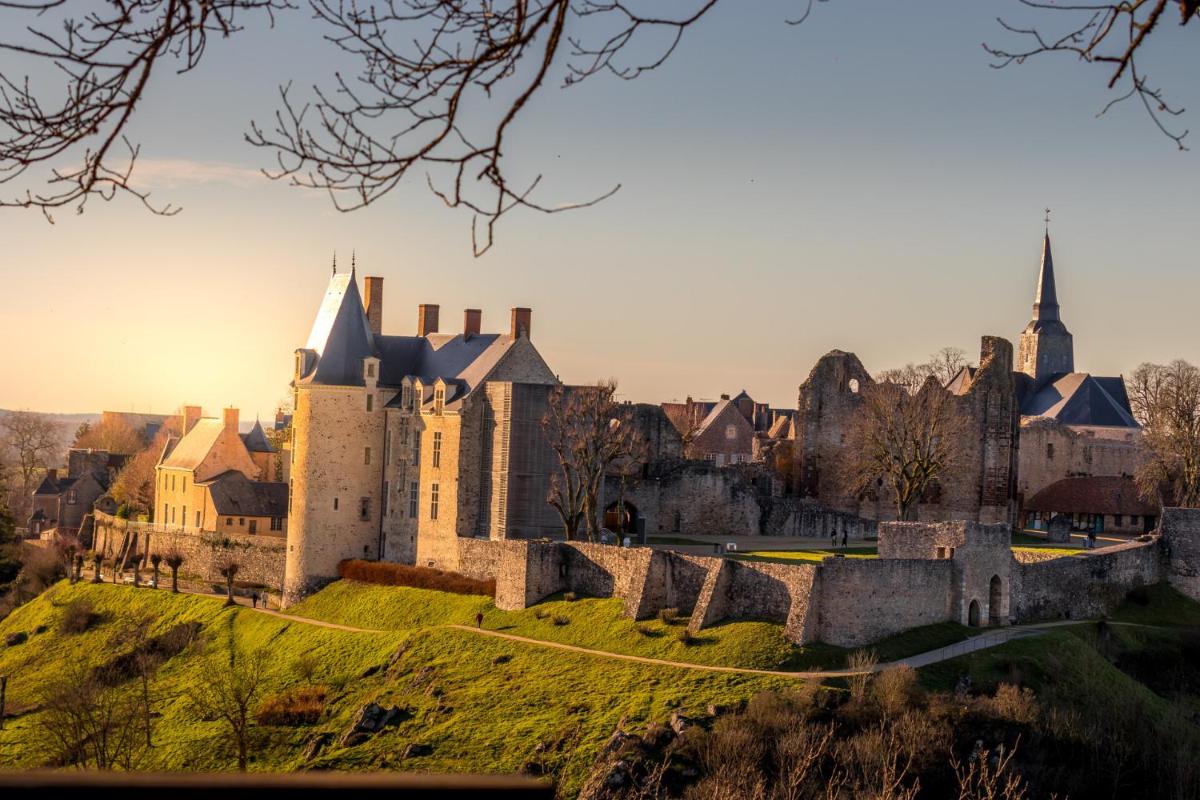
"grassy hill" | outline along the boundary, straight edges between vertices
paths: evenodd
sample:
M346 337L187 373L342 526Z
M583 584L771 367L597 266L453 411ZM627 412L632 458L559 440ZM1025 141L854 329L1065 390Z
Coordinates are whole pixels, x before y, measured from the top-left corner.
M243 653L259 649L268 654L262 698L318 688L325 698L306 725L259 725L249 765L250 770L368 769L510 773L525 769L555 776L569 798L579 789L600 748L623 718L629 731L667 720L673 710L701 715L709 704L734 706L761 693L794 690L798 682L782 677L720 673L627 662L488 637L444 626L473 623L475 613L485 613L485 627L542 640L698 664L790 668L841 665L846 651L824 646L796 648L783 641L779 624L736 621L704 631L690 645L680 640L681 625L659 620L637 623L621 617L619 600L558 598L522 612L498 612L487 598L339 581L291 611L313 620L370 629L348 632L224 606L219 599L123 586L61 583L0 623L0 642L19 632L28 638L20 644L0 646L0 674L7 675L9 719L0 734L0 767L30 768L55 762L46 727L53 720L43 705L56 688L127 663L131 645L123 636L141 619L149 636L194 631L196 638L162 663L150 683L154 744L135 766L163 770L233 769L234 751L222 723L205 714L189 698L213 657L224 657L232 640ZM921 681L931 691L951 691L963 674L970 674L974 691L990 692L1001 683L1017 683L1035 690L1044 715L1022 735L1064 763L1063 770L1092 758L1093 750L1064 744L1090 737L1109 747L1090 769L1107 769L1115 754L1140 759L1139 751L1097 733L1115 720L1147 747L1174 758L1181 748L1200 747L1200 660L1195 655L1200 606L1160 586L1129 603L1113 617L1130 625L1080 625L922 669ZM957 641L969 632L956 625L931 626L876 645L883 661ZM399 723L353 746L338 743L367 702L402 709ZM1116 784L1140 772L1117 758ZM305 753L318 738L326 743L315 755ZM137 687L136 675L126 675L128 687Z

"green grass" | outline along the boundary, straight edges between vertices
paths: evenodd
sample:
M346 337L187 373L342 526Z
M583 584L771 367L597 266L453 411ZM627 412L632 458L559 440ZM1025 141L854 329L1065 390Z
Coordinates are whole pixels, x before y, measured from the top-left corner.
M1014 546L1010 549L1015 553L1022 552L1026 552L1042 554L1048 554L1057 557L1082 557L1086 552L1078 548L1073 548L1055 547L1047 545L1034 547L1024 546Z
M45 624L51 629L18 646L0 649L0 674L7 674L9 710L29 709L71 664L95 665L112 656L115 637L135 616L150 615L153 633L187 620L201 622L203 635L215 643L232 634L243 648L267 647L272 654L268 692L299 686L300 678L288 667L302 654L315 654L321 663L316 680L332 686L326 714L315 726L264 729L251 769L289 771L307 767L341 769L385 768L411 770L512 773L533 756L539 743L563 740L569 744L544 756L558 773L567 797L576 790L598 749L624 715L633 729L650 721L665 721L673 708L700 714L708 703L733 703L762 690L784 688L790 679L715 673L637 664L503 641L446 628L380 633L343 632L279 619L245 609L225 609L219 599L110 585L59 585L0 623L0 635ZM153 684L156 744L143 768L162 770L229 769L234 762L219 722L201 720L185 697L202 662L200 652L189 650L163 664ZM305 765L301 753L315 732L343 733L360 706L371 700L410 708L411 718L354 749L331 745L315 761ZM0 767L27 768L44 764L38 711L10 718L0 736ZM105 619L92 629L76 636L54 631L66 603L81 596L92 600ZM412 741L432 745L431 755L401 761L400 754ZM382 668L403 643L406 648L391 676ZM316 607L337 594L311 603ZM414 678L428 672L423 684Z
M848 547L829 549L818 548L782 551L753 551L745 553L731 553L730 556L741 560L779 563L810 562L819 563L825 559L837 555L843 555L848 558L878 558L877 549L873 547Z
M712 543L682 536L666 535L646 535L646 543L650 545L711 545Z
M1159 583L1134 591L1128 599L1110 615L1110 620L1145 625L1173 627L1200 627L1200 604L1188 598L1166 583Z

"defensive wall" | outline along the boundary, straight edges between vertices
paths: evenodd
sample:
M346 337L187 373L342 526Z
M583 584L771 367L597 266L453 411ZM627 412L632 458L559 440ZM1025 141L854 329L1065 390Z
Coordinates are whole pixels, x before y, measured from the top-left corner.
M1014 557L1008 526L963 521L932 523L880 523L878 559L825 558L821 563L786 564L574 542L459 540L459 562L465 575L497 579L496 607L507 610L523 609L559 592L621 599L625 616L644 620L669 607L688 617L693 632L733 619L758 619L783 623L785 637L798 644L820 640L838 646L860 646L912 628L947 621L980 626L1092 617L1109 612L1135 587L1166 580L1200 600L1200 511L1168 510L1162 535L1070 556L1043 558Z
M218 570L227 559L238 563L237 581L266 586L275 591L282 591L286 553L286 539L281 536L202 532L127 520L95 511L94 551L107 559L123 560L128 569L136 563L144 570L149 564L150 556L156 553L163 556L175 550L185 558L180 573L197 576L206 581L224 582Z

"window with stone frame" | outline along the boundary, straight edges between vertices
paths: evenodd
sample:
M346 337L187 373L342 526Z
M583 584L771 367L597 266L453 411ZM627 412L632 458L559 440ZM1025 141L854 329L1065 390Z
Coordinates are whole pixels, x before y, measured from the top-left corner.
M421 441L420 432L415 432L412 450L412 455L411 466L419 466L420 462L420 457Z
M434 397L434 413L439 415L443 413L445 401L445 390L444 386L439 386L435 388Z
M270 531L281 531L283 526L283 521L281 517L272 517L270 521Z
M436 468L440 468L440 462L442 442L442 432L437 431L433 433L433 447L431 455L432 467Z
M373 402L374 398L373 394L368 393L366 396L366 412L373 412Z
M371 447L364 447L364 465L371 465Z
M431 486L431 494L430 517L431 520L438 520L439 502L439 484L434 482Z
M409 488L409 518L415 518L418 516L419 506L419 483L416 481L411 481Z
M361 497L360 500L359 519L365 521L371 519L370 512L370 497Z

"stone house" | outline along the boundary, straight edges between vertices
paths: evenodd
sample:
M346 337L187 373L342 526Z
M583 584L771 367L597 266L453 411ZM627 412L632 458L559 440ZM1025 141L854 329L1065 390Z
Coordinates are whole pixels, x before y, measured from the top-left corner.
M722 395L719 401L697 401L690 397L683 403L661 403L664 413L679 432L684 441L683 454L685 458L708 461L720 466L762 460L765 452L764 442L790 438L791 423L796 413L789 409L777 409L755 401L744 389L736 396Z
M261 427L257 422L252 430L244 435L239 433L239 411L235 408L225 408L222 418L204 418L199 406L184 406L182 436L170 436L165 443L155 470L154 522L158 528L194 533L213 532L286 535L286 484L262 479L273 475L279 456L266 440Z
M559 519L545 500L556 462L539 424L557 379L531 342L531 310L515 307L506 333L482 333L482 311L466 309L461 333L439 333L440 307L429 303L418 306L416 335L383 335L383 278L366 277L363 299L353 270L332 276L307 343L295 353L288 539L285 596L289 602L336 578L339 561L364 557L454 569L458 568L458 536L500 539L543 536L561 530Z
M64 535L75 535L79 532L84 518L92 509L95 502L106 493L117 473L126 461L126 456L100 450L73 448L68 451L68 463L64 475L57 469L50 469L34 491L32 509L27 525L30 537L39 537L51 531Z

